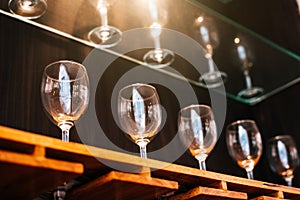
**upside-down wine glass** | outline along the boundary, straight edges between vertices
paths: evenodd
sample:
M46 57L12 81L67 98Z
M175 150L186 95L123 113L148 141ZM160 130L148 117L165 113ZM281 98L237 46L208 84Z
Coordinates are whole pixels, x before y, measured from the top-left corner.
M246 88L242 90L238 93L238 96L245 98L252 98L258 96L263 93L264 90L262 88L258 87L254 87L252 84L252 82L250 74L250 69L252 68L253 64L249 55L249 50L246 45L247 44L241 44L243 43L240 38L236 37L234 40L234 42L236 46L236 51L240 62L242 67L243 74L245 78Z
M160 37L162 30L162 24L165 23L165 22L167 18L167 14L166 10L162 9L162 6L158 6L157 3L159 2L154 2L154 0L148 0L148 3L150 15L152 20L152 24L150 25L150 29L151 35L154 41L154 49L147 52L143 57L144 62L150 67L155 68L162 68L168 66L173 62L175 57L174 52L168 49L161 48Z
M58 61L48 65L44 70L41 86L41 97L44 108L52 122L56 124L62 131L62 141L67 142L69 141L69 131L74 124L75 121L79 119L86 109L88 104L89 98L89 82L86 70L84 66L76 62L70 61Z
M47 8L47 4L46 0L11 0L8 2L8 6L9 8L11 13L24 17L28 19L35 19L41 16L45 13Z
M118 96L118 112L119 120L122 130L129 135L132 140L140 147L140 156L143 158L147 158L146 146L153 138L158 132L162 119L162 110L161 110L159 97L155 87L147 84L140 83L136 83L127 86L121 89Z
M237 163L240 167L246 170L248 179L254 179L253 174L253 170L255 166L258 162L262 154L263 147L262 146L262 141L261 136L256 124L254 120L239 120L228 125L227 128L226 141L228 150L230 155Z
M213 59L213 55L214 49L218 46L219 40L218 33L214 24L214 22L211 18L207 17L199 16L196 20L196 25L200 34L200 44L204 47L205 51L205 58L207 59L208 63L208 72L205 73L200 76L199 80L205 87L212 88L217 87L223 84L227 77L227 74L224 72L216 70L215 65Z
M207 157L214 147L216 143L217 139L217 130L215 122L213 113L210 107L205 105L191 105L184 108L179 111L178 118L178 129L180 138L184 144L189 150L192 155L198 160L199 164L199 168L202 170L206 170L206 166L205 161Z
M122 32L117 28L113 26L108 25L108 17L107 15L108 11L108 7L116 0L98 0L97 7L100 13L101 17L101 26L95 28L91 30L88 34L88 39L93 43L103 48L109 48L114 46L118 44L121 40L122 36Z
M299 165L299 158L297 148L295 143L293 139L290 135L278 135L268 140L267 147L267 153L266 151L268 161L272 171L278 174L283 177L286 182L288 186L292 186L292 181L294 176L294 172L295 170Z

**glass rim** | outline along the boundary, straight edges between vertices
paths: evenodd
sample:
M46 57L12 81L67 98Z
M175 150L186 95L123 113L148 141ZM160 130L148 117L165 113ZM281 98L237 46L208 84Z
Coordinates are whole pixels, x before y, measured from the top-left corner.
M251 123L256 125L256 122L254 120L250 119L244 119L240 120L234 121L227 125L227 129L229 129L229 127L233 127L234 126L239 125L246 122L247 123Z
M182 112L187 110L191 108L202 108L200 107L207 109L208 112L204 114L205 115L210 114L208 113L213 113L212 110L213 109L209 106L204 104L192 104L190 105L185 107L179 110L178 115L179 116L182 118L188 118L190 117L182 116L181 114ZM203 115L199 114L202 116L203 116Z
M146 98L142 98L144 99L139 101L144 101L150 99L155 96L159 97L158 96L157 91L155 87L149 84L143 83L134 83L129 85L128 85L124 87L119 91L119 96L118 94L119 98L120 98L126 101L132 101L132 100L125 97L120 94L125 91L127 89L131 87L134 88L136 86L145 86L152 89L154 92L155 93L150 96Z
M273 141L281 139L286 138L292 139L294 142L294 139L291 135L287 134L283 134L281 135L277 135L272 137L267 140L269 141Z
M51 63L46 66L44 70L44 74L50 79L54 81L65 82L74 82L84 78L85 75L87 75L87 71L84 65L75 61L69 60L58 60L60 61L56 61ZM48 69L53 66L57 64L59 64L60 63L65 63L74 64L78 66L80 66L80 68L84 71L83 75L75 79L69 80L60 80L56 78L51 77L47 72L47 68Z

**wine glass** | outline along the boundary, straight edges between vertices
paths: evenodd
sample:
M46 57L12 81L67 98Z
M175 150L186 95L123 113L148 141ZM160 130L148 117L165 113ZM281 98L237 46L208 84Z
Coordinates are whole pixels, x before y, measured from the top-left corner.
M150 14L150 18L152 19L152 24L150 25L150 29L151 35L154 41L154 49L149 51L143 56L143 60L149 67L156 68L162 68L168 66L174 61L175 55L172 51L167 49L161 48L160 37L162 30L162 24L164 24L167 18L167 12L162 7L164 6L158 6L157 3L159 2L154 2L154 0L149 0L148 3L149 10Z
M219 42L219 39L217 30L212 19L208 17L199 16L196 20L196 25L199 31L200 35L200 44L204 47L205 51L205 58L207 59L209 68L208 71L200 76L199 81L205 86L209 88L214 88L219 86L222 85L227 78L227 74L225 72L219 71L215 69L215 65L213 59L213 53L214 49L218 46Z
M249 50L246 45L247 44L242 44L241 39L237 37L234 40L235 45L236 43L236 51L240 62L242 66L242 68L243 74L245 78L246 88L242 90L238 93L238 96L245 98L252 98L258 96L263 93L264 90L260 87L254 87L252 84L251 76L250 75L250 69L252 68L253 64L253 63L251 60L251 58Z
M272 138L268 140L267 147L267 153L266 151L268 161L273 172L277 173L278 174L283 177L286 182L288 186L292 186L292 182L294 175L293 176L294 171L299 165L299 158L296 145L293 139L290 135L280 135Z
M9 0L8 5L9 8L12 13L29 19L35 19L41 16L45 13L47 8L47 4L46 0Z
M228 125L227 128L226 141L228 150L231 157L236 160L238 165L242 168L246 170L248 179L254 179L253 174L253 170L260 158L263 150L261 136L256 124L254 120L239 120Z
M140 147L140 156L143 158L147 158L146 146L158 132L162 119L162 110L161 110L159 97L156 90L153 86L146 84L140 83L136 83L125 87L120 90L118 97L118 114L121 127L124 132L128 134L133 141Z
M67 142L69 141L69 129L73 126L75 121L79 119L86 109L88 104L89 96L89 82L86 70L84 66L78 63L71 61L58 61L48 65L44 70L43 77L41 85L41 97L44 108L47 113L52 121L62 130L62 141Z
M101 17L101 26L95 28L91 30L88 34L88 39L93 43L103 48L109 48L114 46L118 44L121 40L122 36L122 32L117 28L113 26L108 25L108 19L107 15L108 11L108 7L112 4L114 0L98 0L97 7L100 13Z
M215 122L213 113L210 107L205 105L191 105L184 108L179 111L178 118L178 127L179 135L181 139L185 146L189 148L190 153L199 161L199 168L202 170L206 170L206 166L205 161L209 153L211 152L215 145L217 140L217 130Z

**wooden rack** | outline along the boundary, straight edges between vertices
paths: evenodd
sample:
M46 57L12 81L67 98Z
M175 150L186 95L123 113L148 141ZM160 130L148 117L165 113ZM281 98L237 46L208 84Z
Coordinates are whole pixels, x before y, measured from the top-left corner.
M67 199L75 200L80 199L90 200L95 199L168 199L172 200L187 199L253 199L257 200L282 199L300 199L300 189L271 183L237 177L183 166L150 159L143 159L139 157L117 152L76 143L65 143L58 139L1 126L0 127L0 173L1 177L0 190L1 198L6 199L32 199L47 191L51 191L65 183L70 181L84 173L92 171L98 171L100 176L82 185L75 187L68 191ZM108 162L117 163L134 169L136 173L121 172L113 169L103 164Z

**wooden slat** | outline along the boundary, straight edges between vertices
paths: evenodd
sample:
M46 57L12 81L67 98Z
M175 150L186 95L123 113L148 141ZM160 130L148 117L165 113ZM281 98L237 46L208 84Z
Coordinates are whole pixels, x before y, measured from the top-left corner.
M198 186L198 187L195 188L185 193L181 194L175 196L170 198L170 200L181 200L183 199L188 200L186 199L194 200L199 199L199 200L203 199L208 200L214 200L233 199L247 199L247 194L245 193L239 192L213 188L203 187Z
M72 191L68 197L68 199L73 200L80 200L82 199L87 200L104 199L109 200L122 199L128 199L132 200L136 199L138 200L142 199L145 200L150 199L154 199L172 191L178 190L178 183L173 181L164 180L156 178L147 177L139 175L113 171L79 188Z
M284 191L285 197L289 196L294 198L299 197L300 189L298 188L291 187L264 182L255 180L251 180L243 178L222 174L208 171L200 170L195 168L191 168L183 166L173 164L153 172L152 175L158 177L162 178L166 178L177 181L182 184L194 186L205 186L214 184L218 184L219 181L226 181L228 190L235 191L244 192L248 194L248 197L254 198L255 197L266 195L280 191Z
M281 198L279 198L267 196L261 196L259 197L253 198L250 200L284 200Z
M12 144L19 144L16 146L21 148L26 147L25 149L29 152L33 150L35 146L41 146L46 148L46 153L48 157L70 161L80 161L85 165L85 169L90 170L90 169L94 170L104 168L108 168L99 161L107 161L116 162L120 164L124 163L128 167L132 167L132 170L137 173L141 171L141 167L160 168L171 163L166 163L149 159L143 159L137 156L133 156L131 155L113 151L95 147L72 142L67 143L63 142L59 139L49 137L24 131L6 127L0 126L0 150L1 148L1 140L5 143ZM14 151L23 151L20 149L14 149ZM10 145L6 145L6 147Z
M83 166L81 163L77 163L62 161L60 160L50 159L43 157L32 155L17 153L1 150L0 151L0 162L7 163L9 163L13 165L22 165L31 167L35 167L48 169L67 172L71 172L74 173L79 174L83 173Z
M1 176L0 189L1 199L16 199L31 200L36 197L43 192L49 191L62 184L65 182L69 181L83 173L83 165L80 163L76 163L57 160L52 159L48 159L39 155L30 155L19 153L10 152L5 150L0 150L0 178Z
M228 189L227 184L225 181L219 181L215 182L208 186L211 187L220 189L227 190Z
M281 191L277 191L279 192L273 192L275 193L268 194L268 196L273 197L279 198L280 199L284 199L284 193Z

